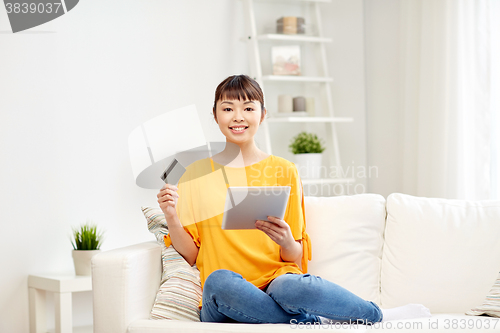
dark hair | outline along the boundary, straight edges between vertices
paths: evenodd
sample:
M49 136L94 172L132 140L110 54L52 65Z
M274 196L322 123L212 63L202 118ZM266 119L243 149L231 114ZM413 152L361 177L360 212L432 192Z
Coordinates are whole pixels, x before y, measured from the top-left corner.
M261 104L261 120L264 116L264 95L258 83L253 79L246 75L234 75L227 78L218 85L215 92L215 96L213 108L213 114L216 119L216 105L218 101L222 99L239 100L258 100Z

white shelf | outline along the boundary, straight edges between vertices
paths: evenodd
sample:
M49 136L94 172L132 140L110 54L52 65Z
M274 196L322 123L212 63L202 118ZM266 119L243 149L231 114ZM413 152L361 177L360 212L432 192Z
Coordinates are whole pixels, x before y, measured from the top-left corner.
M333 78L327 77L314 77L302 76L282 75L265 75L267 76L262 76L263 81L279 81L300 82L315 82L319 83L328 82L333 82Z
M328 184L345 183L343 184L350 183L354 183L356 179L352 178L331 178L311 179L305 179L301 178L302 182L303 185L316 184Z
M324 43L328 43L333 42L331 38L320 37L314 36L309 36L297 34L297 35L275 34L265 34L263 35L258 35L257 38L259 40L275 40L294 41L313 42Z
M275 117L273 118L268 118L267 121L270 122L276 122L274 123L283 122L323 122L321 123L330 122L353 122L353 118L349 117Z

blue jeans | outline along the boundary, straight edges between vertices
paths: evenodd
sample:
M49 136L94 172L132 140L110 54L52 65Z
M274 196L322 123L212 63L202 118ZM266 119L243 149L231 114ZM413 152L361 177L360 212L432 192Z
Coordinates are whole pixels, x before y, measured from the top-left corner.
M382 320L382 313L379 307L373 302L364 300L347 290L331 282L310 274L285 274L274 279L265 289L261 290L244 279L241 275L228 270L221 269L210 274L204 283L201 316L201 321L206 322L276 323L307 323L320 322L319 316L338 321L362 324L371 324Z

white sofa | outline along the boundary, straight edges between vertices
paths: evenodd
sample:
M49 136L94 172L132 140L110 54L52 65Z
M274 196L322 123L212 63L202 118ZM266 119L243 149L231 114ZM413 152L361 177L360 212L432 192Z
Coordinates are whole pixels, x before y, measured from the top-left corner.
M312 260L309 265L309 272L331 280L367 300L372 300L385 309L411 303L421 303L430 308L433 317L380 323L372 326L336 324L311 327L283 324L224 324L148 319L160 281L161 271L161 248L153 241L101 253L93 258L92 266L95 333L208 332L277 332L308 328L335 331L367 331L448 332L458 330L473 332L477 331L500 332L500 319L491 317L464 315L465 311L481 304L493 285L500 269L500 201L486 201L478 202L415 197L394 192L387 199L377 194L364 194L334 197L305 197L307 230L312 240Z

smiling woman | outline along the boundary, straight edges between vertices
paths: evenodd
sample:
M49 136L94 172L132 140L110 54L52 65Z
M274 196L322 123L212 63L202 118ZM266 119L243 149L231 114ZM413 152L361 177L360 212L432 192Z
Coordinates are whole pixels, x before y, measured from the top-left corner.
M213 109L214 118L226 139L226 149L212 158L200 160L188 166L177 187L167 184L159 191L158 202L166 217L172 245L192 266L195 262L199 269L203 293L202 297L200 319L205 322L289 323L293 320L297 323L320 323L323 317L335 320L374 322L381 321L383 316L394 319L428 316L427 309L421 305L391 309L384 312L374 303L363 299L334 283L307 273L308 263L311 258L311 242L306 230L304 199L301 181L295 165L283 158L266 154L255 145L254 137L266 114L262 90L256 81L245 75L227 77L217 88ZM227 188L231 186L250 186L290 186L290 193L284 217L267 216L267 221L255 220L255 230L221 230ZM236 145L244 163L238 167L220 162L226 176L217 177L218 160L233 161L235 154L228 151Z

